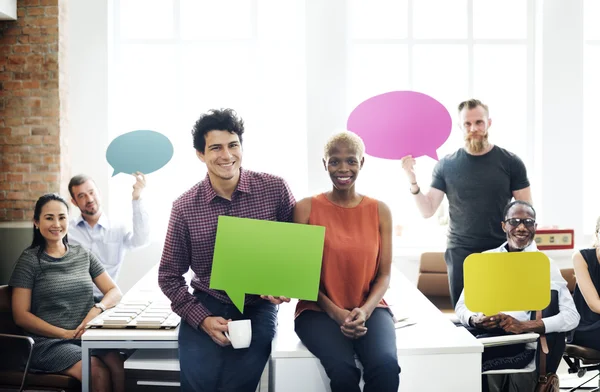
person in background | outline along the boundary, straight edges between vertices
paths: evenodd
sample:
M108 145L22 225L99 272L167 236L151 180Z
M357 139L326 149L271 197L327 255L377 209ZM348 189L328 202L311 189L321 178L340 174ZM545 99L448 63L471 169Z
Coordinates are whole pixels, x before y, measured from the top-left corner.
M15 323L34 339L34 343L30 366L32 372L63 373L82 381L82 354L80 337L84 333L86 324L107 309L116 305L121 299L121 292L95 255L80 246L69 244L67 234L69 226L69 213L67 201L56 194L46 194L38 199L34 212L33 240L31 246L23 251L17 262L9 282L12 289L12 310ZM93 390L124 392L124 376L123 359L117 351L102 351L92 353L91 364L91 377ZM93 294L94 283L103 294L103 300L95 304Z
M456 315L464 326L485 331L500 331L507 333L518 334L531 332L542 334L571 331L578 325L580 317L577 311L566 282L555 263L550 259L550 288L558 293L558 314L533 321L531 311L505 312L493 315L476 314L466 307L463 289L455 309ZM515 200L507 205L504 211L501 227L506 236L506 242L499 247L488 251L497 253L512 252L539 252L534 241L537 226L536 213L532 205L520 200ZM511 345L488 348L483 353L483 371L492 370L525 368L535 357L536 343L524 345ZM534 391L538 378L537 370L533 372L484 376L484 392L488 391L486 385L489 381L489 392ZM547 361L549 372L555 372L561 359L564 348L564 337L556 346L561 348L554 350L551 346Z
M583 249L575 253L572 258L577 283L573 295L574 301L581 318L579 325L575 330L572 337L571 342L576 345L594 349L600 351L600 243L600 218L598 218L595 231L595 240L592 248Z
M505 236L497 222L503 221L502 213L505 206L511 199L522 200L531 203L531 193L525 165L519 157L505 149L491 144L488 140L489 129L492 124L487 105L478 100L473 99L460 103L458 107L461 128L464 135L464 147L440 160L435 166L430 190L426 193L422 193L418 184L415 169L416 160L409 156L402 158L402 166L410 183L410 191L414 196L418 208L425 219L433 216L446 194L449 204L449 229L445 259L447 267L452 305L455 306L463 288L463 263L467 256L500 246L505 240Z
M355 363L355 354L362 363L364 370L364 392L394 392L398 390L400 368L398 364L394 322L392 314L383 298L390 283L392 255L392 218L390 210L386 204L356 192L355 184L364 163L364 145L362 139L350 131L332 135L325 147L323 164L332 182L332 189L327 192L301 200L294 209L294 223L318 225L326 227L321 276L321 285L317 302L299 301L296 311L295 330L302 342L321 362L329 378L332 392L358 392L361 373Z
M71 197L71 202L81 211L81 216L71 222L69 236L71 243L80 245L94 254L101 262L112 279L116 283L127 250L135 249L148 245L150 241L150 229L149 216L145 208L141 196L146 184L145 176L140 171L133 174L136 180L133 186L132 198L133 224L132 230L127 228L123 222L111 219L103 212L101 195L92 178L82 174L72 177L68 186ZM99 288L95 287L94 294L96 302L100 301L102 297Z

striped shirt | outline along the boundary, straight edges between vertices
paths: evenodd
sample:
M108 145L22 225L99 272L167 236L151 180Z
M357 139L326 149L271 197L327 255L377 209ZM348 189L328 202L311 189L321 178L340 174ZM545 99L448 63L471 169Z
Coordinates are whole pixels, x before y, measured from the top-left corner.
M190 284L193 289L205 292L224 303L232 304L226 292L209 288L218 219L219 215L284 222L291 222L295 200L285 180L277 176L240 169L240 179L230 201L218 196L212 187L208 176L202 181L180 196L173 204L159 269L158 283L162 291L171 301L172 309L192 326L198 327L205 318L212 315L190 292L183 276L190 267L194 273ZM247 294L245 304L249 305L261 300L259 296Z

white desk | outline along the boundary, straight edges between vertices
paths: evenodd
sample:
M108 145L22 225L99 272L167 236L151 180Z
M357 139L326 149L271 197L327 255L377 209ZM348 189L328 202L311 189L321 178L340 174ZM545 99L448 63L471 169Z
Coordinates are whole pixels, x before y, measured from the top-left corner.
M90 390L90 350L95 348L112 349L178 349L178 336L179 326L175 329L167 330L135 329L88 329L82 336L82 391L86 392ZM158 286L158 263L124 296L124 299L133 300L138 298L149 299L164 297Z
M428 391L463 392L479 392L481 388L481 355L483 351L483 345L465 329L456 327L399 272L394 270L392 287L385 297L397 317L408 317L417 324L396 330L398 360L401 367L400 382L400 390L414 392ZM270 392L330 392L329 380L318 360L302 345L294 331L293 324L294 306L288 305L280 306L278 332L273 343L270 364Z
M481 391L481 354L484 346L463 328L457 328L398 271L394 271L392 287L385 297L397 317L409 317L417 324L396 330L399 363L401 367L400 391L419 392L423 391L468 392ZM290 304L280 306L278 332L273 344L270 365L270 392L316 392L329 391L329 381L320 363L300 342L293 329L293 315L295 307ZM176 349L178 345L178 328L171 330L116 329L89 329L82 335L82 387L84 392L90 391L90 350L96 348L119 349ZM154 266L126 295L126 299L149 298L162 295L157 283L158 266Z

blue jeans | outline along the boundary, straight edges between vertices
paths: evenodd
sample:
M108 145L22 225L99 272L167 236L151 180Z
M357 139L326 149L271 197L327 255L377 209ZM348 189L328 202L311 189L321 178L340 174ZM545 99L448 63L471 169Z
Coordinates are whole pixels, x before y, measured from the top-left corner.
M222 347L218 345L198 326L192 326L185 322L181 323L178 340L179 346L180 374L181 392L211 392L215 391L230 392L255 392L265 366L271 352L271 342L276 332L277 314L276 306L266 301L261 301L257 304L245 306L244 315L232 304L226 304L203 292L198 292L194 295L213 315L233 320L250 319L252 327L252 338L250 347L246 349L234 349L230 346Z
M324 312L308 310L301 313L295 320L295 330L300 339L309 350L319 359L329 378L332 392L360 392L359 385L361 374L355 363L355 353L364 367L364 392L398 392L400 368L398 364L395 331L393 320L389 310L377 307L365 324L368 329L367 335L355 340L347 338L341 333L340 326Z

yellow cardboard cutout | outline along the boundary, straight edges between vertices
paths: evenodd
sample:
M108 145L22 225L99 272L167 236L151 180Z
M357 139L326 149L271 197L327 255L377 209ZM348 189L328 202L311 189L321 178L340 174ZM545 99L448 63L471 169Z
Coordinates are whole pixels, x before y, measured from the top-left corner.
M538 252L507 252L505 253L477 253L469 255L464 261L464 297L467 308L474 312L481 312L488 316L497 314L501 312L516 311L543 310L550 304L550 261L544 253Z

